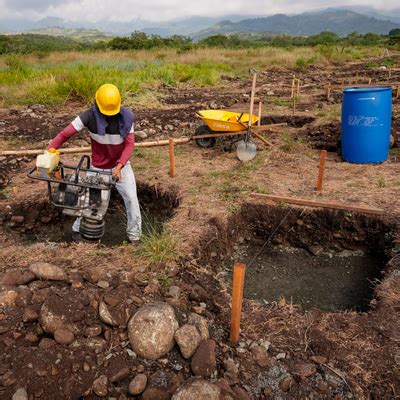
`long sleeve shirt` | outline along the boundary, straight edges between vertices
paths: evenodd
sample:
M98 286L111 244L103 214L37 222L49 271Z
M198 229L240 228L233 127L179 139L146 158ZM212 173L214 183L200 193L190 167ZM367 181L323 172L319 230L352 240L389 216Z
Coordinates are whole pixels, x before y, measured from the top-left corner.
M92 163L94 167L105 169L112 169L119 163L125 165L129 160L134 149L135 140L134 135L134 128L133 123L129 134L125 138L121 136L119 129L118 116L106 117L108 125L105 134L101 135L97 134L97 128L94 116L90 108L82 113L77 117L49 143L48 148L60 148L67 140L86 127L89 131L91 140L92 154Z

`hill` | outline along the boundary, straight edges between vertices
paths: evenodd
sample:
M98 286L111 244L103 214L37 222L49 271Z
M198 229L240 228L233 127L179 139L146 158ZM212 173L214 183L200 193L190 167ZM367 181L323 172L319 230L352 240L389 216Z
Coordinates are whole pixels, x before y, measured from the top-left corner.
M96 29L73 28L53 27L48 27L50 28L33 29L25 33L29 34L40 35L44 35L58 37L64 37L72 39L81 42L94 42L104 40L109 40L113 37L111 34L107 34Z
M386 34L392 29L399 28L400 24L397 24L388 20L382 20L357 13L353 11L345 10L333 10L329 9L320 12L306 13L290 16L283 14L277 14L269 17L250 19L245 19L238 22L234 22L227 20L222 21L212 26L193 35L194 39L201 39L211 35L222 34L234 34L248 32L265 32L303 36L315 35L323 31L328 31L333 32L340 36L345 36L350 33L356 31L362 34L369 33Z

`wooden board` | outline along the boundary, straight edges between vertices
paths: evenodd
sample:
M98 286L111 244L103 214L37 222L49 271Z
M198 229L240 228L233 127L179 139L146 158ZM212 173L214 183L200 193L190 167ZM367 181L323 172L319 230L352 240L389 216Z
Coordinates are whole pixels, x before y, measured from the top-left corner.
M336 209L345 211L378 215L383 215L385 214L384 210L380 209L366 208L334 203L317 201L313 200L297 198L290 197L284 196L261 194L257 193L252 193L251 196L256 197L263 198L277 202L280 202L304 206L322 208Z

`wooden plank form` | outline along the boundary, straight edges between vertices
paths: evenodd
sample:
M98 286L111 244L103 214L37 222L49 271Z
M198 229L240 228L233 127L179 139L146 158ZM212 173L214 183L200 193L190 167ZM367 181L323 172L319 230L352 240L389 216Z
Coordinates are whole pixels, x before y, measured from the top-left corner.
M256 197L267 199L272 201L298 205L302 206L322 208L335 209L352 212L363 213L367 214L380 215L384 215L385 211L381 209L367 208L341 204L328 202L324 202L306 199L283 196L262 194L258 193L252 193L251 196Z

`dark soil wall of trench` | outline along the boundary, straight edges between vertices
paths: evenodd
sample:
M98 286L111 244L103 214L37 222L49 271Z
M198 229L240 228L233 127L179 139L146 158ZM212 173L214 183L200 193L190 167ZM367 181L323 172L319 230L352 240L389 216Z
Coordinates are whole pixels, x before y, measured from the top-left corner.
M69 241L71 228L74 218L62 216L61 210L51 205L46 197L22 202L5 205L0 211L0 234L10 240L43 241L51 240L54 235L54 241ZM172 217L179 204L180 200L175 192L161 190L155 187L142 183L137 183L137 190L144 225L153 225L159 227L167 220ZM126 216L123 201L119 194L115 191L112 196L106 218L106 234L112 238L104 244L121 244L125 238Z
M347 310L367 311L374 295L376 281L382 279L389 251L392 247L393 237L397 229L396 224L382 218L333 210L306 210L258 204L245 204L242 208L241 212L231 217L225 225L220 220L212 220L210 228L197 252L202 264L208 263L216 272L223 272L226 277L226 284L230 286L232 278L232 268L235 262L243 262L248 266L246 274L245 298L255 299L267 304L278 300L282 297L306 310L317 308L324 311Z

